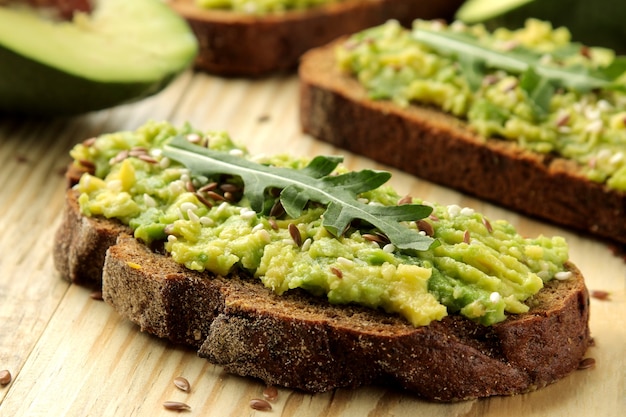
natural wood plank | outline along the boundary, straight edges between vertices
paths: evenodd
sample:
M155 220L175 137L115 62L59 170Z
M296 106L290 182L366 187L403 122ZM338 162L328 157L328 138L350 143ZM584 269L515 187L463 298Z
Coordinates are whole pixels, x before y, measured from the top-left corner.
M87 415L168 416L173 414L160 406L166 399L186 402L193 408L189 415L218 416L265 415L249 409L248 400L261 396L264 386L261 382L230 375L185 349L141 333L137 327L121 319L107 304L90 299L88 289L66 284L54 271L51 259L52 240L62 207L64 183L59 171L69 160L67 152L73 144L96 134L135 128L149 119L167 119L177 124L188 122L202 129L228 130L235 139L256 153L290 152L298 155L343 154L350 169L384 167L310 138L300 132L297 117L297 79L293 76L272 77L262 80L225 79L187 72L161 94L140 102L69 119L37 120L0 118L0 229L3 233L0 242L0 368L9 368L15 376L14 383L0 389L0 415L23 416L52 415L83 416ZM585 274L589 288L610 291L610 301L592 300L591 328L597 344L588 353L598 361L594 369L577 372L549 387L528 395L449 404L428 403L400 392L373 387L332 392L313 396L281 388L272 415L293 416L502 416L620 416L626 408L625 318L626 314L626 264L612 253L607 244L537 221L396 171L392 183L401 191L433 201L471 206L493 218L505 218L515 224L523 234L561 234L569 240L571 257ZM179 374L191 380L192 392L183 394L171 382Z

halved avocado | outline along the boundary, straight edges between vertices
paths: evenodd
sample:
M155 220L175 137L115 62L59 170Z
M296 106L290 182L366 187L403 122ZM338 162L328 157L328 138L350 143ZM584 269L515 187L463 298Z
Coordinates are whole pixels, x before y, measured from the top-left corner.
M160 0L98 0L90 14L76 13L72 20L66 21L47 19L30 8L0 7L0 112L39 115L67 115L102 109L142 98L160 91L177 75L191 64L197 52L197 42L187 23Z
M514 29L522 26L527 18L532 17L551 22L555 26L564 26L569 29L574 40L590 46L601 46L613 49L620 53L626 53L626 26L624 22L626 18L626 1L621 0L474 0L467 0L457 12L456 18L467 23L483 23L491 29L502 26Z

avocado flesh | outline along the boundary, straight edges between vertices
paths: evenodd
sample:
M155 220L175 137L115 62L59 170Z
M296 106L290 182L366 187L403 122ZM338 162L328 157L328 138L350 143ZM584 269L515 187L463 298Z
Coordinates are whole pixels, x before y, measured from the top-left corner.
M192 63L197 51L196 39L184 20L159 0L100 0L91 15L77 14L73 21L47 21L28 9L0 8L0 108L0 112L39 114L69 114L101 109L156 93L166 86L173 78Z
M626 1L621 0L473 0L468 0L459 9L455 17L460 20L470 24L483 23L491 30L498 27L517 28L522 27L527 18L532 17L543 20L549 21L555 26L565 26L571 31L573 40L591 46L600 46L610 48L621 54L626 53L626 26L623 22L626 15Z

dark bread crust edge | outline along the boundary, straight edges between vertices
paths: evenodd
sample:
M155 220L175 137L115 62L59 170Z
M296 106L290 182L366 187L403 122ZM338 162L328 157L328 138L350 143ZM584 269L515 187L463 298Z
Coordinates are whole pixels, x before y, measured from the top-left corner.
M107 220L80 216L76 191L70 190L67 195L66 213L58 233L55 257L59 271L69 280L68 271L77 271L77 265L88 271L102 270L102 297L121 315L140 326L142 331L197 349L200 356L234 374L258 378L267 383L313 392L321 392L340 387L355 387L371 384L399 387L427 399L437 401L455 401L495 395L514 395L534 390L556 381L576 369L590 342L588 323L589 300L583 277L574 265L568 264L575 277L565 282L553 281L530 301L531 311L488 328L454 315L426 327L414 328L400 317L357 306L332 306L323 300L298 291L279 296L245 276L220 277L188 270L133 238L119 224ZM95 252L106 248L104 242L86 251L74 251L74 256L63 256L72 246L83 247L82 239L109 234L113 229L118 231L117 241L107 249L104 264ZM99 282L99 278L90 272L77 282Z
M430 181L441 184L535 217L563 226L621 243L626 243L626 193L590 181L583 176L574 162L552 156L527 151L509 141L486 139L477 135L461 120L428 107L414 106L402 108L390 102L369 100L363 88L356 80L341 72L335 64L333 49L338 42L308 52L303 58L299 69L300 81L300 117L302 130L318 139L405 171Z
M199 42L199 53L195 63L196 68L220 75L233 76L261 76L271 72L295 69L301 55L309 49L323 45L341 36L383 23L390 19L396 19L407 26L414 18L450 18L456 9L461 4L461 0L441 0L434 2L419 0L351 0L341 3L322 6L306 11L293 11L265 16L257 16L227 11L213 10L203 10L194 5L192 0L169 0L170 6L187 20Z

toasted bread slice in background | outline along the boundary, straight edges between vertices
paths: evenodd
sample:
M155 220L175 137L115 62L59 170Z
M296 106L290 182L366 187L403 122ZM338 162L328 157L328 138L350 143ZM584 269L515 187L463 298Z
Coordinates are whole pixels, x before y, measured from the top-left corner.
M376 101L369 99L367 93L357 80L339 69L335 57L335 48L343 39L308 52L303 58L299 68L300 82L300 117L302 130L318 139L397 168L430 181L453 188L503 206L565 227L626 244L626 193L587 179L574 161L526 150L512 141L481 137L471 130L465 122L451 115L426 106L414 105L402 107L385 100Z
M420 0L348 0L304 10L295 10L264 15L249 14L224 10L203 9L196 5L194 0L168 0L170 6L188 21L199 42L200 48L195 67L219 75L232 76L260 76L271 72L295 69L302 54L309 49L325 44L340 36L351 33L395 19L407 26L416 18L430 19L437 18L450 19L463 1L457 0L440 0L435 2Z

